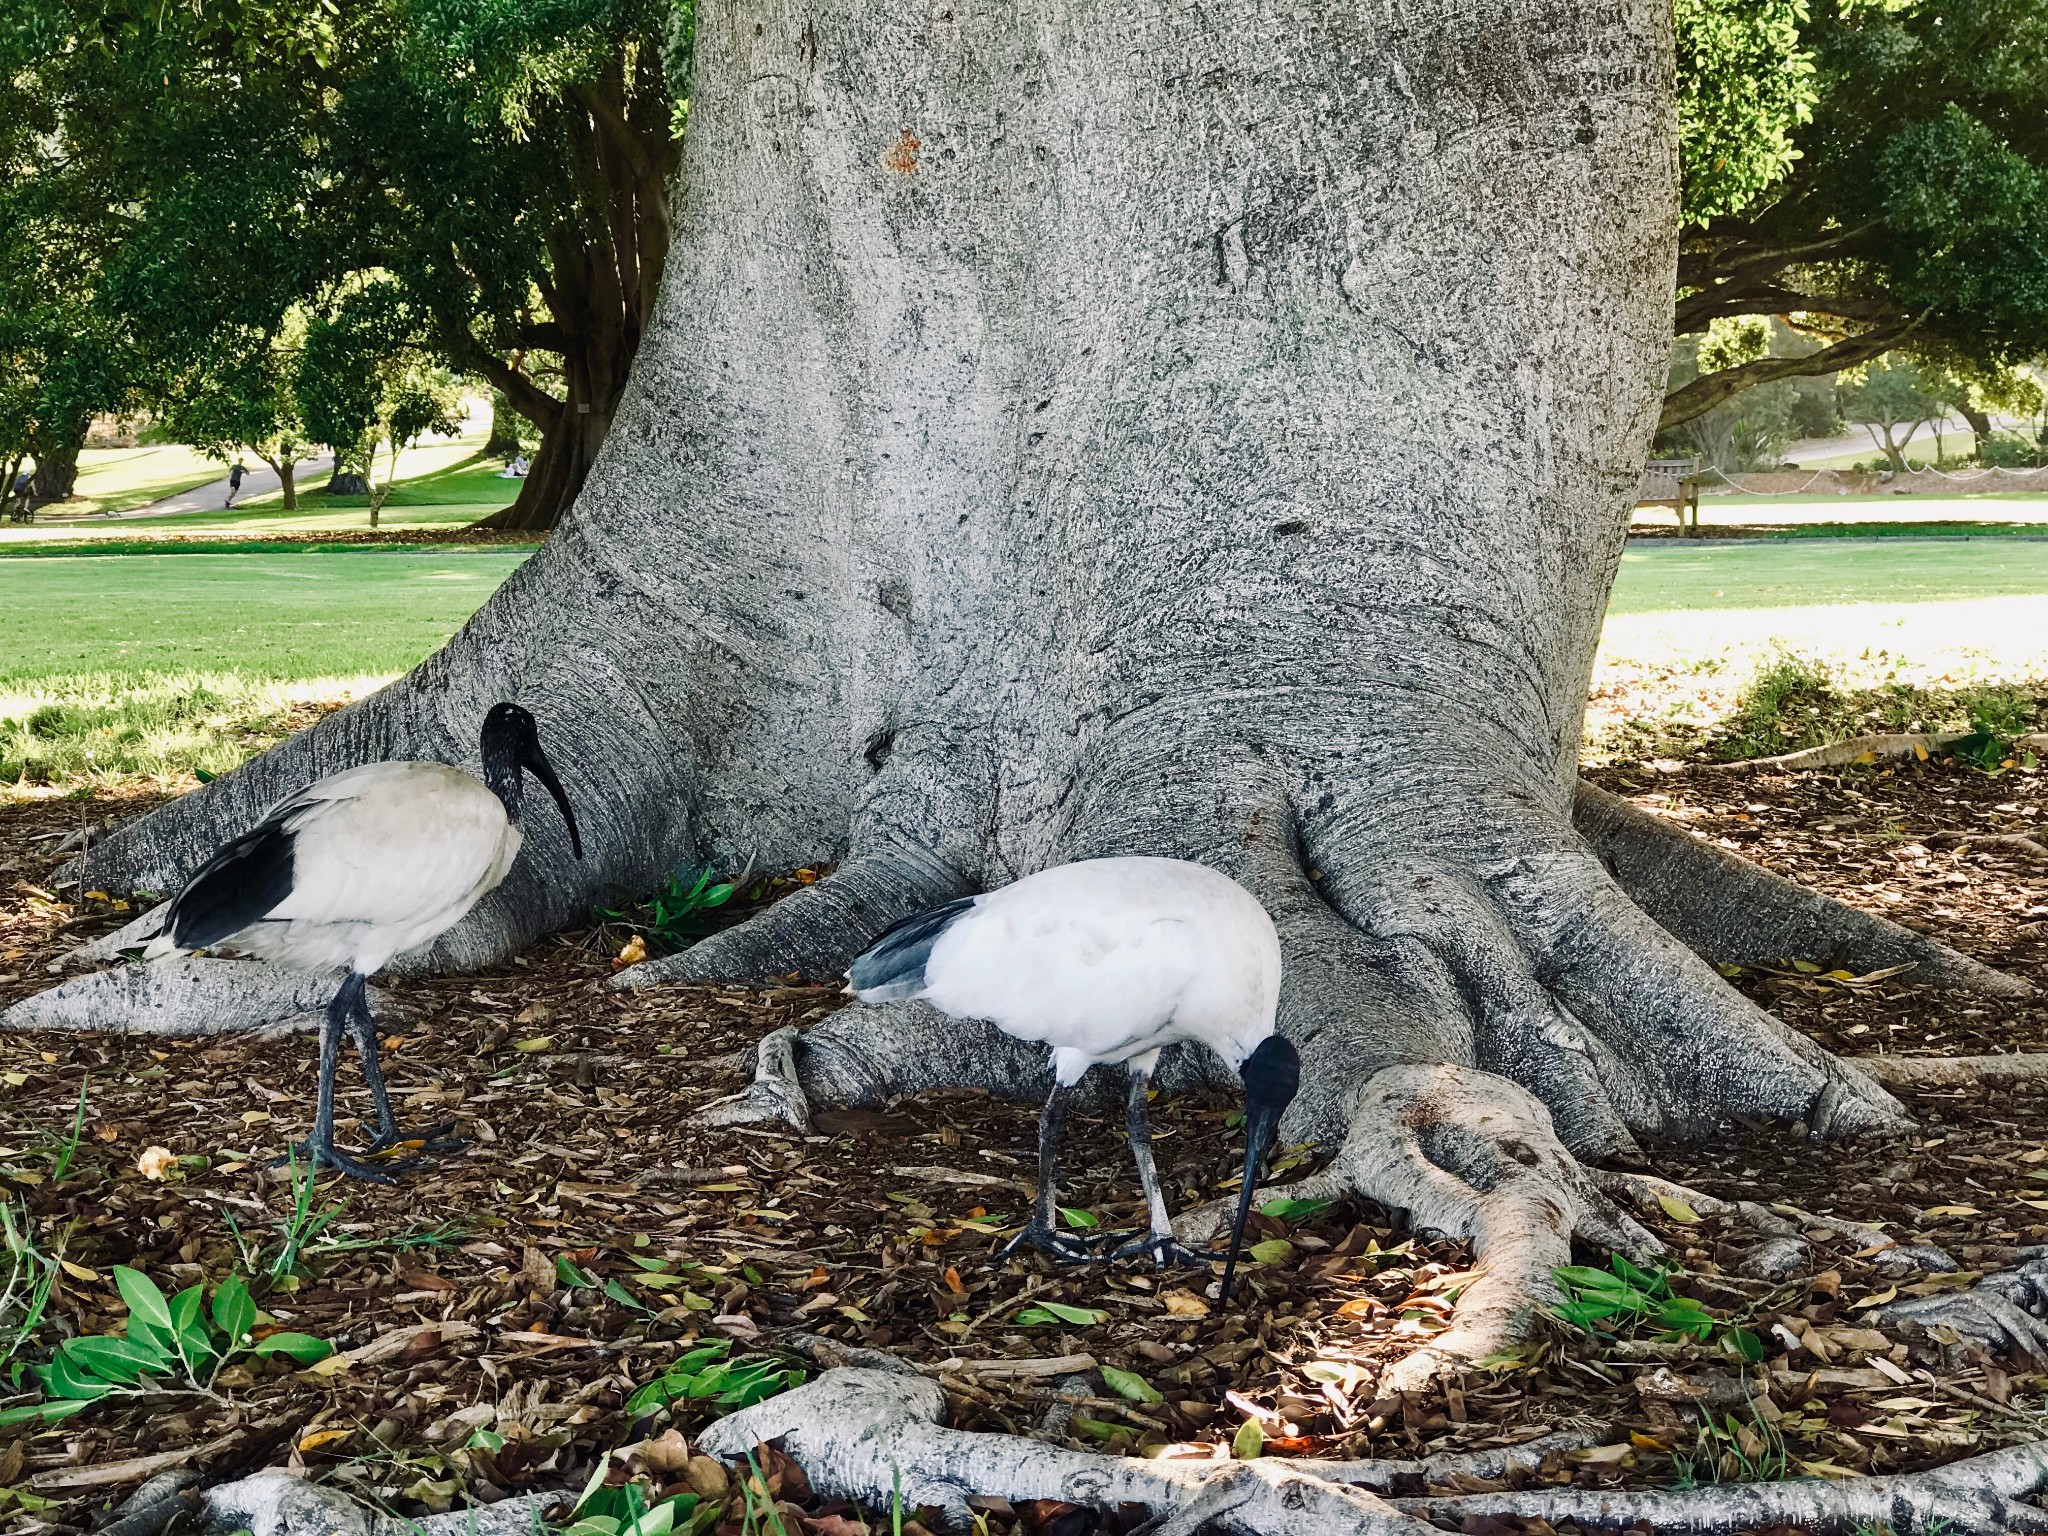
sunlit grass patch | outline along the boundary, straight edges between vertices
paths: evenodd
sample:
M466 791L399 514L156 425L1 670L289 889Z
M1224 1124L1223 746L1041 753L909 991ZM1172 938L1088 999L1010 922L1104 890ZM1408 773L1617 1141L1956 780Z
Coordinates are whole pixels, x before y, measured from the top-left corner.
M195 780L222 774L343 704L388 682L385 676L328 677L288 682L248 678L236 673L186 671L129 676L102 672L65 675L0 685L0 789L18 795L112 784L141 777L167 789L189 788Z

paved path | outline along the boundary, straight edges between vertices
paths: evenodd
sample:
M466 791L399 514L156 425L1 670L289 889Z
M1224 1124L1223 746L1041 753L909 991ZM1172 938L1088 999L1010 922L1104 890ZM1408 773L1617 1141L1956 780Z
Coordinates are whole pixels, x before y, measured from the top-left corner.
M113 516L122 519L221 511L228 493L228 479L224 476L220 479ZM260 463L245 465L244 479L236 498L238 505L280 488L279 475ZM331 473L332 455L302 460L296 465L295 484L302 491L324 482L314 479Z

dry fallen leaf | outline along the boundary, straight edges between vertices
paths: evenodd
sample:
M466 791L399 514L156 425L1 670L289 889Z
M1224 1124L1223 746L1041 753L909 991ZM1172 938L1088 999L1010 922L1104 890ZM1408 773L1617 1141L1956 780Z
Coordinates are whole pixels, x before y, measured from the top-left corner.
M1170 1315L1186 1317L1199 1317L1208 1315L1211 1309L1203 1299L1185 1290L1174 1290L1163 1293L1160 1299Z
M611 962L611 969L618 971L636 965L644 961L647 956L647 947L643 936L635 934L625 944Z

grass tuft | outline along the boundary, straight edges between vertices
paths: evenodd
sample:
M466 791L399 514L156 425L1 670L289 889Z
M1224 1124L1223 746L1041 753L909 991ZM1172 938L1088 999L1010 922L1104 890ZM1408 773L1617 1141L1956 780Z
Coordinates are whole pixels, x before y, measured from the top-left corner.
M384 677L324 678L293 682L252 679L233 672L186 672L133 675L102 672L51 677L0 686L0 783L21 790L106 784L140 775L167 789L224 773L344 703L382 685Z

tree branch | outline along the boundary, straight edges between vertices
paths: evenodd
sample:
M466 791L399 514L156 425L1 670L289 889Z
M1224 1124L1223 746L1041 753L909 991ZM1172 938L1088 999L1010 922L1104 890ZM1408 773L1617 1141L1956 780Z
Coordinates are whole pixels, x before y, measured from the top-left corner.
M1874 359L1897 347L1918 324L1917 317L1844 339L1805 357L1768 357L1703 375L1666 396L1658 430L1666 431L1700 416L1745 389L1782 378L1828 374Z

